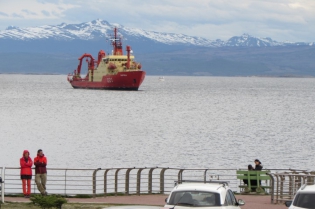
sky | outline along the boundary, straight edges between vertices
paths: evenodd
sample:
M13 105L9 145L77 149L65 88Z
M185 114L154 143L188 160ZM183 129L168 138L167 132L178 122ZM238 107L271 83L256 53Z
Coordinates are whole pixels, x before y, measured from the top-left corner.
M226 40L234 36L238 36L246 33L258 37L269 37L277 41L311 42L315 42L315 0L83 0L0 0L0 30L5 30L8 26L27 27L46 25L56 25L62 23L77 23L88 22L97 19L107 20L110 23L117 23L127 27L138 28L146 30L161 32L178 33L189 35L202 37L213 40L218 39Z

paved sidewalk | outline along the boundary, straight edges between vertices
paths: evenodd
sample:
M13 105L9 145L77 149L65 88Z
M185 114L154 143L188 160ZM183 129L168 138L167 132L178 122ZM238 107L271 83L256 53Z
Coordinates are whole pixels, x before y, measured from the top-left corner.
M129 196L111 196L107 197L87 198L68 198L69 203L95 203L116 204L123 204L142 205L146 205L159 206L163 207L167 195L142 195L140 196L133 195ZM288 209L284 204L278 204L278 205L270 203L270 196L248 195L236 195L236 199L242 199L245 201L245 205L240 208L245 209ZM5 197L5 201L10 202L28 202L31 200L20 197Z

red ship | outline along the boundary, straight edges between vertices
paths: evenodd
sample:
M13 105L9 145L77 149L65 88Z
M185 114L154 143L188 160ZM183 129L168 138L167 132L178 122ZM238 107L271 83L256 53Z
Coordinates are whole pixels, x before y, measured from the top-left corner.
M94 59L92 55L86 53L82 55L79 59L79 64L76 70L74 70L74 73L68 75L68 80L73 88L96 89L123 90L138 90L144 79L146 74L146 72L140 69L142 68L141 64L136 62L130 46L126 46L127 55L123 55L123 50L121 38L118 38L117 32L117 28L114 29L114 34L111 40L111 45L113 46L113 50L111 55L106 55L106 53L102 50L99 51L97 60ZM81 73L82 62L85 57L88 64L88 70L87 74L82 78Z

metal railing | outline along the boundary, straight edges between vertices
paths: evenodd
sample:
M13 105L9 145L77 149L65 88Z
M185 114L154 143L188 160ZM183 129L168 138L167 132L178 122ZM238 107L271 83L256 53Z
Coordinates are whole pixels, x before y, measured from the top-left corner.
M271 192L271 203L281 203L285 201L292 200L300 187L305 184L310 184L314 185L315 181L315 171L311 171L301 170L291 169L290 171L277 173L273 173L269 174L271 178L272 189Z
M81 169L57 168L47 168L47 187L49 193L60 194L67 196L84 194L96 196L97 195L128 194L139 194L146 193L150 194L157 193L167 193L171 191L174 186L174 181L180 181L184 179L197 180L225 180L230 181L230 185L236 192L237 188L236 169L193 169L161 167L149 167L137 168L113 168ZM22 190L19 167L2 167L1 170L4 182L6 183L2 185L2 191L6 194L21 194ZM32 193L39 193L38 191L33 176L32 183Z
M101 196L124 194L126 195L133 194L167 194L172 190L176 181L191 180L205 181L214 180L228 181L231 189L236 192L241 191L239 187L240 183L236 176L236 169L222 169L200 168L180 168L158 167L148 167L134 168L107 168L85 169L53 168L47 168L47 189L50 194L60 194L66 196L82 195ZM286 193L292 195L285 198L291 198L298 187L302 184L306 177L303 177L301 183L297 183L296 177L292 177L288 184L296 186L286 186L284 179L281 184L281 180L283 173L287 174L297 172L306 172L289 169L267 169L270 170L272 188L270 192L272 197L272 204L274 199L278 200L283 199ZM1 170L2 178L5 182L2 186L2 196L12 194L21 194L22 188L20 177L20 167L2 167ZM33 178L32 181L32 193L39 193ZM294 179L294 184L291 183ZM287 192L288 189L291 193Z
M0 184L1 198L1 202L4 203L4 188L3 190L4 186L4 180L3 182L4 176L4 169L2 169L1 172Z

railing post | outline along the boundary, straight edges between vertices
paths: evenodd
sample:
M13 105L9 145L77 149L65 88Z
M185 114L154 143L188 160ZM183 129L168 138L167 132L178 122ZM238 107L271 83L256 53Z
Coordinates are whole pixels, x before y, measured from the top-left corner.
M95 198L96 194L96 175L97 171L101 170L101 168L98 168L94 170L92 178L93 180L92 179L93 191L93 195Z
M284 197L284 190L285 176L284 175L280 175L280 181L281 179L280 186L280 199L283 199Z
M35 180L36 176L36 174L31 174L34 175L31 177L34 177L33 185L32 186L33 190L33 194L37 193L36 192L35 188L37 187ZM33 168L34 172L35 173L35 168Z
M185 169L180 169L178 173L178 183L179 185L182 181L182 174L184 170Z
M275 195L276 193L276 199L275 197L276 201L275 203L277 204L278 203L279 195L279 178L278 174L275 174L276 180L277 180L276 183L276 190Z
M5 188L4 187L5 173L5 167L2 167L1 175L2 181L0 183L1 187L0 185L1 191L1 200L3 204L4 202L4 192Z
M295 187L294 182L294 175L293 178L290 174L289 179L289 198L292 199L293 199L294 195L294 191Z
M141 173L144 168L140 168L137 173L137 192L136 190L138 196L139 194L140 196L141 184Z
M314 183L315 185L315 177L314 179L315 172L313 171L311 171L310 174L311 175L313 176L311 180L313 185Z
M152 194L152 178L153 170L156 168L152 168L149 170L148 179L148 193L151 194Z
M118 191L118 172L122 169L117 169L115 173L115 195L117 195Z
M106 171L104 173L104 196L106 196L107 192L107 173L112 169L106 169Z
M271 192L270 190L271 194L271 202L273 205L274 201L274 179L272 175L273 174L267 173L266 174L270 177L271 181Z
M163 194L164 192L164 175L165 171L169 168L163 168L160 173L160 193Z
M129 168L129 170L128 168L126 172L126 176L125 179L126 177L125 182L125 194L129 194L129 186L130 172L133 168Z
M204 174L204 183L206 183L206 178L207 170L209 169L205 169Z
M67 187L66 189L67 185L67 169L65 169L65 188L64 186L65 190L64 189L65 193L65 197L67 194Z

